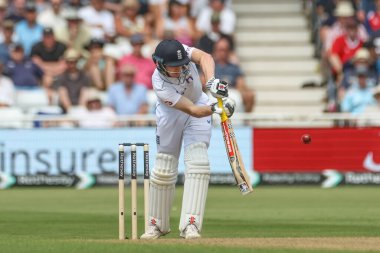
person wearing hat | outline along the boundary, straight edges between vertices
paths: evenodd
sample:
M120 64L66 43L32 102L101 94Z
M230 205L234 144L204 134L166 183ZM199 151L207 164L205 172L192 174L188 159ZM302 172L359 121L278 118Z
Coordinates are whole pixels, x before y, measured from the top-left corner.
M108 92L108 105L115 110L116 114L121 115L127 115L144 114L148 113L147 93L147 89L141 84L136 83L135 77L137 70L134 65L126 64L120 69L120 80L109 87Z
M115 124L117 117L115 113L111 108L103 106L103 104L98 90L94 88L89 88L86 93L85 103L85 107L76 109L69 112L70 116L79 119L77 120L79 127L84 128L109 128L115 126Z
M145 58L142 54L142 48L144 45L144 34L135 34L130 37L130 42L132 46L132 53L124 56L119 60L118 65L118 70L122 70L123 66L127 64L133 65L140 71L137 71L135 79L137 83L144 85L148 89L152 89L152 82L151 77L155 69L155 66L151 59Z
M35 44L32 48L30 56L34 63L38 65L45 73L44 84L45 87L50 87L53 81L54 77L61 74L65 69L65 64L63 59L63 55L66 50L66 45L56 40L55 38L53 29L49 27L45 27L43 30L42 40Z
M16 88L21 89L31 89L40 87L40 84L42 84L42 80L44 76L43 70L29 59L25 57L23 46L21 44L15 43L10 46L10 52L11 60L7 61L4 67L4 74L11 78Z
M373 97L372 90L368 85L368 79L367 81L368 73L368 69L365 67L361 67L356 69L357 80L357 84L352 86L347 92L344 97L341 104L341 110L344 112L349 112L354 114L358 114L363 113L367 106L374 105L375 101Z
M334 72L337 76L342 75L344 66L349 62L358 50L362 47L364 42L359 35L358 30L358 21L355 19L351 19L346 22L346 33L342 35L335 40L331 49L331 53L329 59L331 65Z
M220 14L216 12L214 12L211 17L211 31L208 32L202 35L198 41L197 45L197 49L198 48L207 53L212 54L214 45L221 37L223 37L230 36L221 32L220 27ZM231 39L232 41L232 36Z
M62 0L50 0L50 5L44 10L40 13L39 13L37 18L37 22L44 27L53 27L54 31L58 28L62 26L65 26L66 22L65 18L63 17Z
M137 12L139 12L140 4L138 0L125 0L122 4L122 10L115 15L115 26L117 34L124 37L130 38L133 34L137 33L141 33L147 35L151 34L150 28L144 17Z
M72 8L68 8L63 10L62 14L66 21L64 25L57 28L55 33L57 40L63 43L68 47L76 49L78 52L85 53L85 47L91 38L90 29L87 25L83 23L81 18L80 18L76 9Z
M325 52L329 53L335 40L346 33L347 22L351 22L352 19L355 18L355 11L351 2L352 1L341 0L343 1L339 1L334 12L334 17L335 15L336 21L330 26L324 26L321 30L321 39L323 44L323 48ZM368 34L366 28L362 24L358 23L357 27L358 33L359 38L363 41L368 41Z
M19 44L20 42L23 46L24 50L26 56L29 56L33 45L41 40L43 31L43 27L36 22L37 17L36 6L33 2L28 1L25 5L25 9L24 14L25 20L18 22L15 28L15 33L17 36Z
M4 63L8 61L10 59L9 48L12 43L14 43L14 25L13 21L9 20L5 20L2 24L3 38L3 42L0 43L0 61Z
M378 82L378 75L376 67L374 64L371 64L371 60L369 51L367 48L363 47L358 50L357 50L355 54L351 60L351 62L344 70L344 76L341 84L341 88L345 90L349 89L354 82L356 82L356 70L359 68L364 68L368 69L367 80L368 84L370 87L374 87Z
M208 97L202 90L203 85L200 79L196 64L200 65L209 89L212 96L223 99L223 107L228 117L233 115L236 103L228 97L228 84L215 78L215 63L212 56L198 49L186 46L175 40L163 40L158 44L152 57L156 65L156 69L152 77L153 89L157 97L156 110L156 138L157 150L155 167L151 174L150 183L150 190L148 228L140 239L156 239L170 232L170 214L178 172L178 163L183 143L186 170L185 176L183 202L179 226L180 236L186 239L195 239L201 237L202 226L207 194L208 185L210 177L210 167L207 152L210 141L212 127L211 122L211 115L215 113L220 114L223 110L215 103L211 103Z
M62 108L64 112L68 112L73 106L79 106L77 105L85 106L86 102L86 93L87 89L91 86L91 80L85 72L85 71L79 69L77 65L78 61L82 56L74 49L71 48L66 51L64 55L64 59L66 64L66 70L55 80L53 84L53 88L58 91L59 99L59 103Z

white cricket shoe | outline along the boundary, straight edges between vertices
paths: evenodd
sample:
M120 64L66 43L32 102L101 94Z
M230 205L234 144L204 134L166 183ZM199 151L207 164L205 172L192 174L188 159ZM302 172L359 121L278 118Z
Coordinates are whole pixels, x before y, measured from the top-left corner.
M180 234L180 236L186 239L196 239L201 237L201 234L200 236L199 231L195 225L188 225Z
M150 240L155 239L157 239L165 234L161 232L157 226L153 225L152 226L148 226L147 232L146 230L145 233L141 235L140 239Z

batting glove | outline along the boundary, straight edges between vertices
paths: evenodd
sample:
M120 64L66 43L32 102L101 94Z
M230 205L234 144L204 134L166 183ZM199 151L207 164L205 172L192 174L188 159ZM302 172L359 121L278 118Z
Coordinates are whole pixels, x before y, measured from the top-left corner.
M212 96L216 98L221 98L228 97L228 83L219 79L215 79L214 77L208 81L206 85L207 89L209 89Z
M223 98L223 108L226 113L227 117L230 118L234 113L235 108L236 104L234 100L230 98ZM220 116L222 113L222 108L219 107L217 103L213 103L211 106L211 110L215 113L219 114Z

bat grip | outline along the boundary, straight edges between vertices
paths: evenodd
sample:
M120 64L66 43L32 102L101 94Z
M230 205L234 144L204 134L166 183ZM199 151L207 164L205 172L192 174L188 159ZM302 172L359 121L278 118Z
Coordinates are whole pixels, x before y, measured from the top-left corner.
M225 122L228 118L228 117L225 111L223 106L223 102L222 98L217 98L218 104L218 105L222 110L222 114L220 115L222 123L223 122Z

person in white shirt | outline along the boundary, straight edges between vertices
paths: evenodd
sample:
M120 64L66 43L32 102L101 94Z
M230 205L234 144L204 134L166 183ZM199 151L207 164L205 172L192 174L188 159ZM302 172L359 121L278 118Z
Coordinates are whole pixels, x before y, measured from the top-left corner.
M207 96L202 90L202 84L195 64L199 64L204 74L211 93L214 97L222 98L224 109L229 117L233 114L235 105L234 101L228 97L228 84L213 77L215 65L213 58L208 54L198 49L182 45L178 40L163 40L158 45L153 55L153 59L156 65L156 69L152 76L153 88L158 100L156 106L157 125L156 132L157 155L154 169L151 174L150 185L150 195L149 226L140 239L156 239L170 232L169 218L178 172L178 159L180 155L182 144L184 145L185 179L182 209L179 227L181 237L188 239L199 238L202 228L203 218L210 174L210 167L207 152L211 135L211 114L216 113L221 114L222 110L216 103L211 104Z
M196 21L196 28L204 34L212 31L211 17L214 13L218 13L220 17L220 24L219 24L221 32L228 35L232 35L235 31L236 19L235 13L230 9L225 6L225 0L210 0L209 6L203 9L200 13Z
M61 27L66 25L66 21L62 13L62 0L51 0L50 2L51 6L40 13L38 14L37 19L37 23L44 27L52 27L55 31Z
M1 74L0 76L0 108L3 107L9 107L14 105L15 101L15 90L14 85L11 79ZM3 68L3 64L1 62L0 64L0 73L2 73Z
M78 126L85 128L110 128L116 125L116 121L117 117L116 113L109 107L103 106L99 93L96 89L92 88L87 91L86 96L86 103L85 107L73 111L70 115L78 119Z
M115 36L115 29L114 18L111 12L107 11L104 6L106 0L91 0L91 5L84 7L79 10L79 15L82 19L91 29L91 37L98 38L106 40L107 38Z

